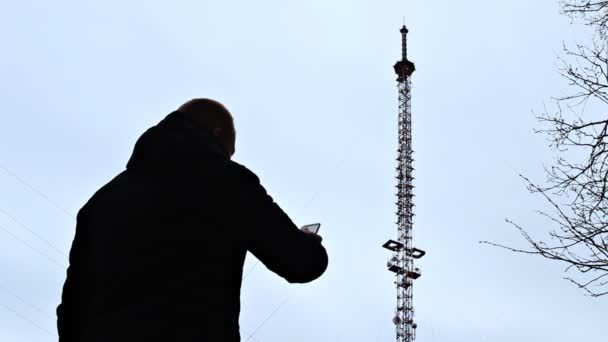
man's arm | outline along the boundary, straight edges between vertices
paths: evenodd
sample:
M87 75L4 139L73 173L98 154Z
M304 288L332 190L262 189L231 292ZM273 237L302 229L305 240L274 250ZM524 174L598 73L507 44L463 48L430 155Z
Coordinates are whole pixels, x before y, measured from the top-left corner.
M321 239L317 236L302 232L273 200L260 183L259 178L244 166L233 162L230 180L229 202L234 213L235 223L239 225L239 230L243 234L246 248L251 252L269 269L284 278L291 283L302 283L309 282L321 276L327 268L328 258L325 248L321 244Z

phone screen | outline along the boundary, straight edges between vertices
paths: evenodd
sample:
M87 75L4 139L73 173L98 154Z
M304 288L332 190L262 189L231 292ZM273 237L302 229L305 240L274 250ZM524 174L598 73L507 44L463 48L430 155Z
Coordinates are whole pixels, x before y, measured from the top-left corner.
M313 224L309 224L301 227L301 230L307 232L315 234L318 234L318 232L320 228L320 223L317 223Z

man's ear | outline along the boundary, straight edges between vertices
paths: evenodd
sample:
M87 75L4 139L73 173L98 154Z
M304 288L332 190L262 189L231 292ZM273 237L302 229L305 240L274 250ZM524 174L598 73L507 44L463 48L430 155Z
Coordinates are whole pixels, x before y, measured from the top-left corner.
M219 128L214 128L212 132L216 137L223 137L224 133L223 129L218 127Z

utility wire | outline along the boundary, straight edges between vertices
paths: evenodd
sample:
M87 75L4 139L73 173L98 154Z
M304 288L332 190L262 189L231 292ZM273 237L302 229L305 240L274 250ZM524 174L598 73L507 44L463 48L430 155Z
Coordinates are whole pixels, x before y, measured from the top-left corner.
M0 229L4 230L5 232L20 242L40 255L46 258L57 266L62 269L64 269L68 266L61 264L57 261L41 251L31 245L26 241L22 239L9 230L4 227L4 226L0 225Z
M246 273L243 277L242 279L245 280L249 275L256 267L260 262L259 259Z
M41 236L39 235L25 224L16 218L6 211L4 209L0 208L0 212L1 212L8 217L13 221L32 234L59 253L66 257L68 257L67 255L47 240Z
M0 304L0 305L8 311L12 312L14 314L18 317L25 321L34 326L40 330L50 335L50 336L57 337L57 335L42 327L27 317L19 313L19 312L12 308L1 303Z
M248 339L254 338L253 336L264 326L266 322L270 320L279 309L293 296L291 295L287 297L286 297L264 320L249 336L245 341L246 342L250 340Z
M46 200L49 203L61 211L66 215L73 219L76 219L76 217L66 209L53 200L48 196L41 191L24 180L15 173L2 164L0 164L0 168L5 172L10 175L22 184L27 187L39 196Z
M1 289L28 306L39 312L48 318L53 320L56 318L51 316L48 312L42 309L35 305L31 304L27 302L21 297L16 294L11 290L5 286L0 284L0 289Z
M11 176L23 185L45 200L70 218L75 219L75 216L48 196L27 182L12 171L2 164L0 164L0 169ZM61 264L57 261L33 246L3 226L0 225L0 229L5 231L9 235L62 269L65 269L66 266ZM0 212L1 212L22 227L59 253L67 257L67 255L44 238L38 234L22 222L6 211L0 208ZM20 313L16 310L0 302L0 304L3 308L33 326L45 333L54 337L58 337L56 334L41 326L26 316ZM27 302L22 298L4 286L0 285L3 290L26 305L38 311L48 318L53 319L46 311L34 305Z
M35 187L31 185L12 171L2 164L0 164L0 168L5 172L27 187L39 196L41 197L68 216L74 219L76 218L71 213L51 199L51 198ZM62 255L68 257L66 254L47 240L38 234L32 229L5 210L0 208L0 211L10 219L35 236L49 246ZM45 253L37 249L27 242L6 228L0 225L0 229L4 230L8 234L40 255L45 257L56 265L63 269L66 267Z
M254 337L249 333L241 329L240 328L240 332L248 336L246 337L248 338L252 338L254 341L258 341L259 342L260 340Z

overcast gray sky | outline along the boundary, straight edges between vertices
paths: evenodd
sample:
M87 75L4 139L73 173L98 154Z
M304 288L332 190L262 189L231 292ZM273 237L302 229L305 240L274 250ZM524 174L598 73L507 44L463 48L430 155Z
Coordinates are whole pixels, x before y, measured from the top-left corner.
M429 252L419 263L423 274L414 287L419 341L539 341L604 340L608 299L591 299L563 279L562 265L478 244L483 239L524 247L522 239L504 219L508 217L540 234L551 226L532 210L547 207L541 198L528 194L518 172L542 181L542 162L552 161L544 139L531 131L537 124L531 112L568 88L556 73L556 55L563 43L584 39L584 34L560 14L556 0L466 1L319 1L102 1L26 1L0 1L0 101L0 164L49 198L42 197L5 170L0 168L0 341L55 341L54 311L60 299L76 212L99 187L123 169L139 134L192 97L209 97L222 101L234 113L238 134L236 159L256 172L275 199L298 225L319 221L331 262L325 276L313 283L296 288L259 265L243 283L241 326L243 331L251 333L280 305L278 312L254 334L257 341L389 341L394 339L393 312L395 297L392 274L385 269L389 253L380 246L395 235L394 204L397 96L392 64L400 57L400 28L404 19L409 29L410 57L418 66L413 78L413 139L416 160L415 245ZM245 266L247 272L255 261L250 255Z

